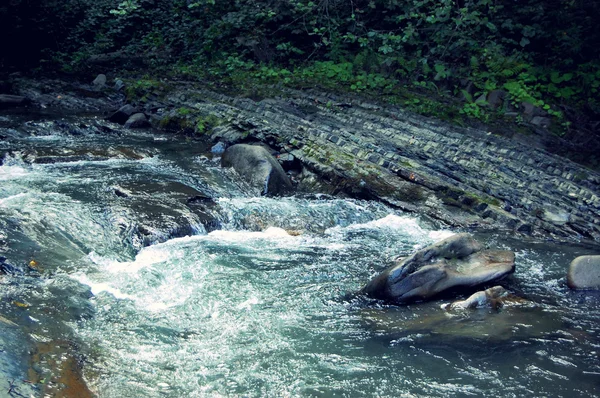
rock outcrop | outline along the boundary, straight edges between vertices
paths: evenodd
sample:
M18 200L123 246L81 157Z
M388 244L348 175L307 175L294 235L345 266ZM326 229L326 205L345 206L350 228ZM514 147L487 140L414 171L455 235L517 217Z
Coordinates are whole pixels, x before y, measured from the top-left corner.
M592 289L596 290L600 288L600 255L594 255L592 256L581 256L574 259L570 264L567 277L568 286L573 289L583 289L581 290Z
M416 300L425 300L450 289L469 288L497 281L514 271L515 253L508 251L483 250L482 245L468 234L457 234L419 251L385 270L373 279L363 288L362 292L372 297L399 303L403 303Z
M261 190L263 195L282 195L288 193L292 190L292 183L281 166L277 161L264 147L244 144L236 144L226 149L222 155L221 162L221 167L233 167L239 175L252 186Z

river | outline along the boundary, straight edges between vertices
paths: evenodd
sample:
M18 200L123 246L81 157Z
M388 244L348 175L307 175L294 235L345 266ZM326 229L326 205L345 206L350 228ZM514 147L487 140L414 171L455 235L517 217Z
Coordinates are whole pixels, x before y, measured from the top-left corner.
M356 296L355 292L393 259L456 233L415 214L406 214L376 202L337 198L315 194L283 198L262 197L230 170L221 169L204 143L158 132L122 130L95 116L15 115L0 116L0 148L3 157L0 173L0 253L15 270L0 279L0 396L79 396L89 391L99 397L422 397L455 396L552 397L600 396L600 295L589 292L571 292L566 286L566 267L575 256L593 253L584 246L540 242L490 233L475 235L490 246L513 250L517 253L517 272L502 284L532 303L522 308L480 309L451 314L441 308L450 298L398 307Z

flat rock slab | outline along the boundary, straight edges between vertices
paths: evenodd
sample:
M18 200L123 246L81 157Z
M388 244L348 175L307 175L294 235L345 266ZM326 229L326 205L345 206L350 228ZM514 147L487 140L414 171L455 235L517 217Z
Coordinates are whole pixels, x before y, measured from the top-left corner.
M570 264L567 277L567 283L569 287L573 289L590 290L596 290L600 289L600 255L593 255L589 256L581 256L574 259Z
M458 234L418 251L388 268L374 278L361 291L371 297L399 303L404 303L417 300L425 300L448 290L455 290L460 293L459 288L469 288L498 281L515 270L515 255L512 251L482 250L481 244L475 240L468 234Z
M29 104L31 102L28 98L21 96L12 95L0 94L0 108L4 108L24 106Z

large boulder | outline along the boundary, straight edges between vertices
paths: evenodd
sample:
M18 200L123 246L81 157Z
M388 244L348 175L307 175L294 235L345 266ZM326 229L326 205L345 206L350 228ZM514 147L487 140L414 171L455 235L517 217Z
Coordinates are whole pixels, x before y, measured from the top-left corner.
M277 161L264 147L244 144L237 144L227 148L223 154L221 160L221 167L232 167L251 185L261 190L264 195L281 195L289 192L292 188L292 183L281 166Z
M575 289L600 289L600 255L591 255L587 256L581 256L574 259L570 264L567 277L567 283L570 288Z
M510 251L482 250L482 245L468 234L457 234L421 250L389 267L373 279L361 291L372 297L400 303L428 299L444 291L453 290L459 291L459 288L469 288L497 281L514 271L515 263L515 254Z

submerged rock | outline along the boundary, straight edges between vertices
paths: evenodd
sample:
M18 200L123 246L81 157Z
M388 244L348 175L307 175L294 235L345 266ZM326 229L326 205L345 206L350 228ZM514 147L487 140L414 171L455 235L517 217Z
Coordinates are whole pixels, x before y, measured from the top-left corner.
M567 277L567 283L570 288L575 289L595 289L593 290L600 289L600 255L592 255L588 256L581 256L574 259L570 264Z
M292 188L292 183L281 166L277 161L264 147L244 144L236 144L226 149L222 155L221 164L222 167L233 167L242 177L245 180L253 186L261 190L264 195L281 195L289 192Z
M488 283L497 281L514 271L515 261L515 254L510 251L482 250L482 245L468 234L458 234L420 250L385 270L373 279L362 289L363 293L375 298L401 303L417 300L428 299L442 292L452 289L469 288Z
M368 308L361 310L360 317L366 324L380 336L388 336L393 339L414 343L415 338L424 343L431 342L437 344L454 340L485 341L486 343L514 341L516 339L533 339L553 336L566 328L563 318L564 313L553 309L546 309L529 301L527 305L506 305L498 310L491 310L487 307L481 308L474 308L467 311L447 311L432 303L424 303L419 306L418 311L408 307Z
M227 145L223 142L219 142L212 147L210 152L216 155L222 155L225 151L227 147Z

